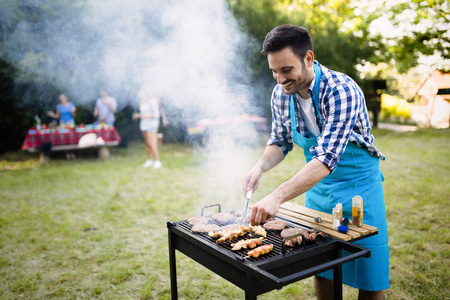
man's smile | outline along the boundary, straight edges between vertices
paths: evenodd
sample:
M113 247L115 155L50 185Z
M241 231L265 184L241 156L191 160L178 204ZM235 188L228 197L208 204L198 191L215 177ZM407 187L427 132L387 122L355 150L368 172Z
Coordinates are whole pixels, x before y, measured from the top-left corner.
M282 84L282 86L286 88L290 86L290 85L294 83L294 81L288 81Z

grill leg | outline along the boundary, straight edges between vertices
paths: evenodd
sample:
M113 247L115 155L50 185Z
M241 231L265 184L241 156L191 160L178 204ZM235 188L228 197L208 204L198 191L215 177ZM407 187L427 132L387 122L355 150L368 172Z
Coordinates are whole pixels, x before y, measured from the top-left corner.
M334 295L334 300L342 300L342 264L340 264L333 268L333 277ZM338 258L342 257L341 256L341 250L338 250Z
M247 288L245 291L245 299L248 300L256 300L257 298L257 296L254 291L253 286L253 281L252 277L248 274L247 275Z
M169 239L169 253L170 271L171 291L171 299L175 300L178 299L177 287L177 283L176 262L176 257L175 248L173 244L172 235L172 234L169 230L169 235L168 233Z

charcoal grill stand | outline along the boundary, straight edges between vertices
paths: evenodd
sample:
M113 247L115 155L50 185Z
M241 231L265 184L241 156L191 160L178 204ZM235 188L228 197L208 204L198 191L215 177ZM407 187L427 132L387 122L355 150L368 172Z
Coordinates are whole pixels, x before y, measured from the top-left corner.
M176 249L245 291L245 299L256 299L258 295L262 294L275 289L280 289L284 286L333 268L334 284L334 299L342 299L342 264L361 257L370 257L370 250L350 243L333 239L329 242L319 247L304 251L295 251L254 262L243 259L234 253L230 253L214 243L209 242L199 234L194 234L182 227L180 222L167 222L168 232L171 290L171 299L178 299L176 265ZM349 251L349 255L342 256L342 250Z

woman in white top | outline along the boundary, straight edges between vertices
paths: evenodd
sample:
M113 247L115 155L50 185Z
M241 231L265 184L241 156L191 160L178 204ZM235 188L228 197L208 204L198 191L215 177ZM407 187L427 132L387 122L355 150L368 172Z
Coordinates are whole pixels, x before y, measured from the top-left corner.
M167 124L163 108L160 99L151 93L147 87L143 87L139 90L140 104L140 113L133 114L133 119L140 119L140 127L144 140L148 156L148 160L142 165L145 167L161 168L162 166L159 158L158 149L157 133L160 122L160 117L162 117L164 126L168 125Z

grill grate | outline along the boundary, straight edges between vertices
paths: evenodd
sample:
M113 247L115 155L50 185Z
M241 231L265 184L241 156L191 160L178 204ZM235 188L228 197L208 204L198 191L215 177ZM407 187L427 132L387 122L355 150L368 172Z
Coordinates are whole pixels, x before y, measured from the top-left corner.
M282 243L283 239L280 235L280 231L266 230L267 236L263 241L262 245L273 244L273 250L266 254L260 256L256 258L247 256L247 252L252 249L243 249L235 251L230 250L232 249L231 244L238 242L238 241L253 238L259 238L259 236L251 232L235 240L221 243L218 246L225 251L229 251L244 260L252 262L260 262L266 260L266 259L283 255ZM329 241L330 237L327 239L318 235L315 240L311 242L307 242L305 246L298 245L294 248L288 247L285 248L287 253L295 251L304 251L318 246ZM177 222L176 224L188 234L197 236L209 243L216 245L216 239L212 238L206 233L195 233L191 231L192 226L186 221ZM285 228L302 228L306 230L311 229L297 224L294 224L286 220L283 220L289 225Z

